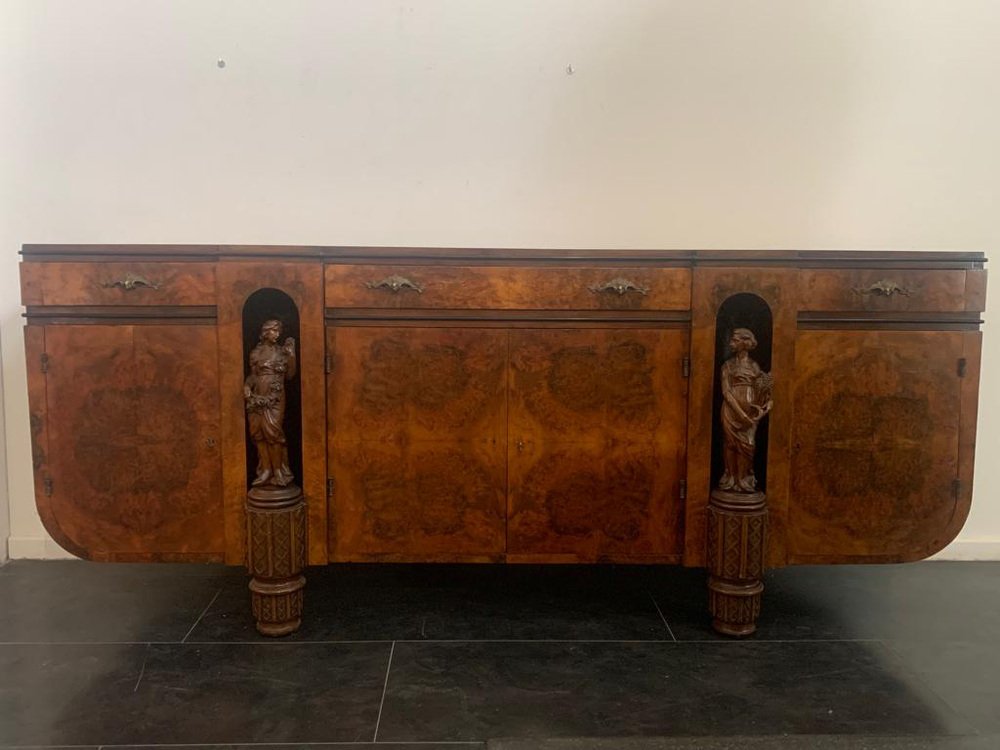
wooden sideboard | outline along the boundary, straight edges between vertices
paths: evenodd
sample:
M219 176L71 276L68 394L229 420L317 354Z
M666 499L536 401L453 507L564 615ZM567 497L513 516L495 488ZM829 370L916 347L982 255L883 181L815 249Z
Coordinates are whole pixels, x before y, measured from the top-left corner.
M970 507L986 272L982 253L556 250L148 245L24 245L21 273L36 500L46 530L68 551L94 561L219 561L241 565L256 541L282 581L298 573L271 558L289 555L314 565L343 561L410 562L664 563L708 567L731 603L712 605L718 629L739 634L753 631L762 569L792 564L897 562L924 558L945 546L960 531ZM289 382L286 426L291 467L304 496L303 534L256 540L247 527L247 492L255 459L248 439L243 392L248 354L267 318L278 318L298 345L298 373ZM760 422L754 467L763 504L755 514L709 507L721 471L720 372L731 331L750 328L759 343L752 357L773 377L773 410Z

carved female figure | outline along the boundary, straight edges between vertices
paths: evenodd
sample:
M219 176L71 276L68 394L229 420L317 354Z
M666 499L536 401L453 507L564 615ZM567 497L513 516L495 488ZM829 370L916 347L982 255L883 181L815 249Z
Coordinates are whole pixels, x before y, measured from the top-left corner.
M244 395L251 437L257 447L258 467L252 486L273 485L285 487L295 479L288 465L287 445L283 424L286 403L285 382L294 377L297 367L294 338L286 338L282 345L277 344L282 332L282 323L277 320L268 320L262 326L259 342L252 351L249 358L250 373L244 384Z
M721 369L721 385L723 400L721 411L721 420L724 436L724 471L718 486L721 490L746 493L751 493L757 490L753 467L756 431L759 422L772 408L771 392L773 383L770 374L763 372L749 354L758 345L755 336L748 328L737 328L732 333L729 346L734 355L724 363Z

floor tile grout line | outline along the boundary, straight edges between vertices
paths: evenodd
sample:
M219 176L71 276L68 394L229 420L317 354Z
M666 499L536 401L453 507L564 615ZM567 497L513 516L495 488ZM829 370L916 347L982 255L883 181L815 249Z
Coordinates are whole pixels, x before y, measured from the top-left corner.
M404 742L392 741L388 742L366 741L316 741L294 742L243 742L221 743L141 743L92 745L0 745L0 750L53 750L63 748L77 748L83 750L112 750L116 748L199 748L262 747L287 747L296 748L300 747L341 746L355 747L359 745L375 747L422 745L437 746L446 745L458 747L472 747L483 748L486 744L481 741L460 741L446 740L438 741L416 740Z
M143 660L138 678L133 689L133 693L136 693L144 675L151 647L148 643L144 651ZM101 748L97 749L101 750Z
M669 624L661 608L652 592L647 591L647 592L655 607L672 640L676 643L677 639L669 625Z
M653 644L671 643L688 644L694 643L703 644L798 643L881 643L885 639L875 638L795 638L777 639L757 638L741 639L717 637L693 638L677 638L670 633L674 641L665 638L645 639L613 638L600 639L594 638L586 639L556 638L541 639L491 638L440 639L399 638L395 639L311 640L286 641L282 640L193 640L171 641L0 641L0 647L29 646L198 646L287 646L334 645L373 645L403 643L410 644L461 643L478 644L501 643L608 643Z
M217 589L215 594L196 620L184 637L181 642L182 644L187 642L188 637L192 634L205 615L218 598L222 591L222 587Z
M374 735L372 742L376 744L383 709L386 695L393 656L396 642L393 640L387 664L385 678L383 688L376 724Z

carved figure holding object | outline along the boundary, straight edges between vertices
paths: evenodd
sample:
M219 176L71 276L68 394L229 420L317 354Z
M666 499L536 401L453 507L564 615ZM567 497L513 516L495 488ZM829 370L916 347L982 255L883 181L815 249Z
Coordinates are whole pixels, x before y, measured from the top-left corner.
M295 376L297 368L295 341L289 336L282 345L277 344L282 332L282 322L271 319L262 324L259 342L249 354L250 373L244 382L244 396L250 434L258 452L258 466L252 486L272 485L285 488L295 480L289 467L287 444L283 426L286 403L285 384Z
M759 422L770 412L773 404L771 396L773 382L770 373L764 373L748 353L757 347L756 336L747 328L737 328L732 333L728 345L734 355L722 365L720 378L723 400L720 416L724 435L724 471L718 485L719 489L732 492L751 493L756 491L756 480L753 467L756 444L756 433Z

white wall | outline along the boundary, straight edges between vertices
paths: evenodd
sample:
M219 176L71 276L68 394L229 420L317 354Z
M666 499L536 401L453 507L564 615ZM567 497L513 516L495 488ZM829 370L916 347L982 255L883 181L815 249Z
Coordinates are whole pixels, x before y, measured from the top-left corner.
M0 155L0 291L13 556L54 555L33 508L16 254L21 242L160 242L655 247L998 249L1000 4L991 0L761 0L757 2L637 0L285 0L5 0L0 6ZM1000 509L989 468L1000 456L1000 327L987 326L978 472L973 513L952 556L1000 555Z
M8 547L7 540L10 534L10 511L6 464L6 441L4 432L0 429L0 566L8 561ZM0 362L0 424L2 424L4 408L3 381L3 373L2 362ZM2 349L2 335L0 335L0 349Z

